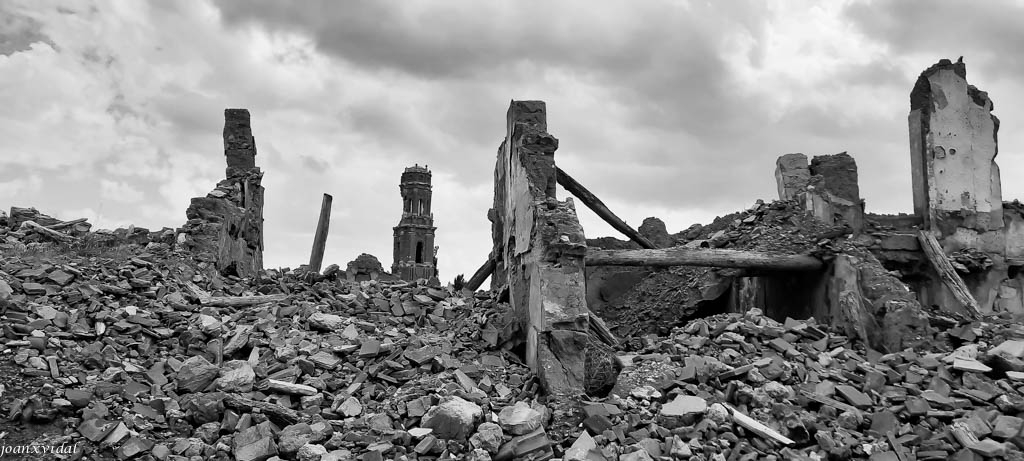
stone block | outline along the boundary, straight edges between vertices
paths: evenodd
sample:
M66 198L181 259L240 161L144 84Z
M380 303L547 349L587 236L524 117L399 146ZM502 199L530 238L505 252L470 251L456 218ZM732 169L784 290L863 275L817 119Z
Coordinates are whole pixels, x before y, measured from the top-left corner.
M777 159L775 174L779 196L780 200L786 200L793 199L797 193L807 188L810 178L807 156L798 152L781 156Z

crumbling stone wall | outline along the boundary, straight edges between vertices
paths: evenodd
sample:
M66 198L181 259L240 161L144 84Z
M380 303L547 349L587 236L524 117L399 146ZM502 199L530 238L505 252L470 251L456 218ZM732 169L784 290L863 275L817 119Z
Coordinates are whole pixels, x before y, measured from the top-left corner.
M815 156L809 164L805 155L800 153L788 154L779 157L776 162L775 174L780 200L796 199L804 203L807 210L820 220L828 224L837 224L840 220L850 227L855 234L859 234L864 228L864 206L859 194L857 167L854 159L844 151L840 154Z
M385 271L380 261L374 256L366 253L362 253L354 260L347 263L345 274L346 279L351 282L356 282L376 280L393 280L398 279Z
M917 249L915 235L908 242L905 235L887 233L876 241L874 235L865 235L838 248L825 277L818 277L814 274L781 274L770 277L743 278L739 279L739 307L771 304L768 299L774 289L777 298L790 300L785 307L789 316L811 316L845 329L847 335L862 339L878 350L893 352L900 350L927 336L929 325L915 294L901 281L892 275L866 247L873 246L890 250ZM856 164L852 157L844 152L839 154L815 156L809 164L804 154L787 154L777 159L775 175L781 200L794 199L817 219L828 224L845 223L854 234L859 234L865 229L864 204L860 198Z
M844 328L848 336L862 339L877 350L895 352L914 345L928 337L930 328L927 318L913 292L884 268L880 262L869 252L851 248L843 254L839 254L833 262L828 287L828 323Z
M810 174L807 156L801 153L791 153L779 157L776 162L776 167L775 174L779 197L782 200L788 200L796 198L799 193L805 192L810 180Z
M538 374L548 394L566 396L582 394L584 382L584 351L588 342L589 312L586 305L584 273L585 237L578 221L572 200L558 201L555 197L555 173L554 154L559 141L547 132L545 105L542 101L512 101L507 114L507 133L499 152L495 173L495 206L489 213L497 267L491 281L495 289L507 284L513 319L525 336L525 360Z
M263 269L262 253L263 249L263 205L264 189L261 185L263 172L255 165L256 146L251 132L250 115L247 109L226 109L223 137L226 162L226 178L220 181L214 189L204 197L193 198L186 212L188 221L177 235L177 246L191 251L195 260L212 265L219 274L246 277L254 275Z

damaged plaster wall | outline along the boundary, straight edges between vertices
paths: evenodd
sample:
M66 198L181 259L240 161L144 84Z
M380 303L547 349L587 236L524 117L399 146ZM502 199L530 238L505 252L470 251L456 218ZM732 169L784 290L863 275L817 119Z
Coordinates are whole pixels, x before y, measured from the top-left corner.
M993 105L986 92L977 89L966 82L966 67L962 61L954 63L944 59L922 72L911 93L911 109L909 121L915 212L924 217L927 228L939 231L943 237L951 235L960 227L982 233L1003 228L1001 191L998 167L995 162L999 121L991 112Z
M213 266L221 275L253 276L263 269L263 207L264 189L261 185L263 172L255 166L256 146L251 132L250 115L247 109L226 109L223 137L226 163L226 179L220 181L215 188L204 197L193 198L186 212L188 221L178 232L176 240L178 247L191 251L195 260Z

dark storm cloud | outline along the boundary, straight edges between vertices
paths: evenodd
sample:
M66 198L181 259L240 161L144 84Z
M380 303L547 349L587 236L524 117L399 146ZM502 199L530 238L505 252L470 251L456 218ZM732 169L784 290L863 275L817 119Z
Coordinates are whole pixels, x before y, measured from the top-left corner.
M628 3L607 4L602 15L585 3L556 5L545 2L488 2L466 1L430 4L428 9L420 8L422 4L394 1L362 1L341 3L325 0L305 2L302 8L268 0L248 1L226 0L218 2L227 23L253 21L272 26L304 31L314 37L321 49L363 66L394 70L432 78L464 77L498 68L507 69L524 62L570 67L591 66L614 70L639 69L651 63L658 56L645 50L661 49L666 40L687 30L670 31L660 26L678 19L679 14L668 14ZM691 43L670 43L684 49ZM695 16L688 23L700 20Z
M574 168L581 180L604 196L660 207L700 205L712 209L746 206L756 198L772 198L774 158L789 151L815 155L845 151L873 153L871 131L893 120L905 131L902 110L862 120L865 114L850 114L840 96L851 97L856 91L889 92L902 98L914 79L885 56L806 70L817 77L812 84L780 77L757 83L756 91L742 91L732 70L737 65L757 71L771 65L765 30L774 13L762 4L680 3L612 3L589 9L588 3L452 2L428 7L404 2L307 2L301 9L268 0L218 2L226 25L254 24L264 29L298 32L312 38L319 50L364 71L422 88L429 96L416 101L374 100L342 111L349 127L412 159L428 158L455 173L452 179L471 187L489 181L509 99L546 99L551 133L560 139L559 163ZM775 88L782 94L790 88L806 88L808 93L779 109ZM730 49L737 41L750 43L745 52Z
M624 180L629 184L613 191L620 197L664 205L678 204L678 196L702 194L714 181L694 165L755 170L764 166L736 160L749 156L751 150L733 145L761 115L755 101L734 91L722 50L725 33L740 34L757 39L763 34L763 7L753 3L740 8L693 2L687 5L617 3L599 11L579 4L456 2L420 10L400 2L315 3L299 10L271 1L220 3L226 24L257 23L266 28L303 32L314 39L319 49L357 66L405 75L428 83L447 104L415 108L416 113L403 113L390 101L350 109L353 129L374 134L387 145L423 145L422 125L435 127L438 135L460 138L429 153L436 163L443 159L459 170L452 179L472 185L489 180L495 151L503 132L503 115L509 99L547 99L552 133L561 138L569 152L582 153L592 162L619 166L592 172L597 182L622 183L625 172L636 173ZM567 85L591 88L590 97L600 98L609 109L608 120L601 114L565 114L572 98L558 93ZM618 136L666 140L660 145L610 140L609 123L635 128ZM564 117L593 116L593 123L570 126ZM727 200L752 192L741 187L713 199ZM670 181L669 194L658 180ZM755 46L750 59L760 54Z
M999 0L969 3L956 0L902 0L898 1L864 2L850 4L844 14L869 37L889 44L893 55L916 53L927 54L932 61L935 54L954 60L962 54L971 69L989 78L1016 77L1024 70L1024 60L1017 59L1024 44L1024 28L1021 20L1024 16L1024 4L1008 0Z
M28 50L33 43L42 42L54 46L53 42L42 32L42 24L34 19L0 5L0 55L7 56L20 51Z
M441 80L457 87L487 78L492 84L488 89L494 99L503 101L524 96L509 93L526 81L544 81L548 72L562 72L581 82L612 89L608 96L629 107L636 123L711 136L734 133L734 126L720 122L748 109L728 91L729 78L721 56L718 32L738 29L756 38L761 34L760 8L753 4L722 7L696 2L689 5L613 3L600 10L587 8L588 3L564 4L535 3L453 2L421 10L405 2L309 2L301 9L273 1L225 1L220 2L224 20L229 24L256 22L268 27L301 31L313 37L320 49L359 66L404 73L431 81Z

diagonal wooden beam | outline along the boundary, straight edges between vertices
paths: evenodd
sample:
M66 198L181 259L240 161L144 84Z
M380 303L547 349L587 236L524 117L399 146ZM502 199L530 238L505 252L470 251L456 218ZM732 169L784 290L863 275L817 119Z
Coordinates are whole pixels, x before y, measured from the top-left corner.
M562 170L556 166L556 173L557 183L561 185L569 192L578 198L589 208L614 228L635 242L647 249L653 249L658 248L655 244L643 236L617 216L599 199L592 193Z
M920 230L918 236L923 250L929 260L938 273L946 287L952 292L954 296L965 309L972 320L981 318L982 314L979 305L962 279L956 272L936 238L929 232L925 230Z
M471 291L476 291L483 283L494 271L496 267L496 263L494 259L488 259L472 276L464 286Z

